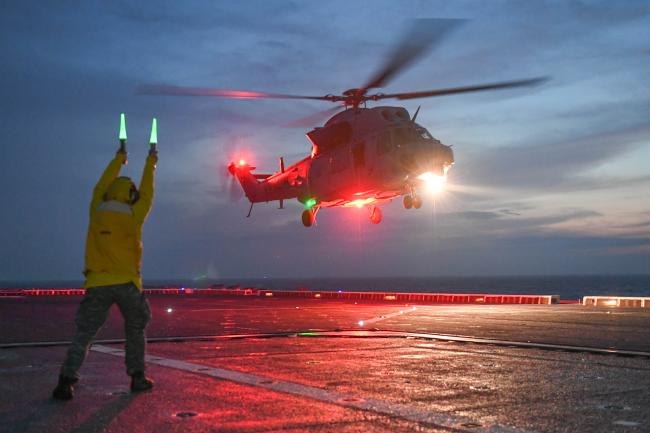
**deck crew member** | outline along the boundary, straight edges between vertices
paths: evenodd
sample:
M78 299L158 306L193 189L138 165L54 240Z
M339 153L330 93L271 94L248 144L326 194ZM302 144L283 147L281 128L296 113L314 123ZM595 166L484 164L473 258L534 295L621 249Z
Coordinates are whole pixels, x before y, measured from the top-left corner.
M137 392L153 388L153 381L145 376L145 328L151 317L150 307L142 291L141 266L142 244L141 239L142 227L152 206L154 191L154 173L157 161L157 150L152 146L147 157L139 188L127 177L118 177L122 165L126 163L127 154L123 145L105 170L94 190L90 207L90 220L86 243L84 276L86 292L75 317L77 330L60 371L59 382L53 393L54 399L68 400L73 397L73 386L78 380L78 373L94 336L104 324L111 306L116 302L123 317L126 340L125 349L126 372L131 378L131 392Z

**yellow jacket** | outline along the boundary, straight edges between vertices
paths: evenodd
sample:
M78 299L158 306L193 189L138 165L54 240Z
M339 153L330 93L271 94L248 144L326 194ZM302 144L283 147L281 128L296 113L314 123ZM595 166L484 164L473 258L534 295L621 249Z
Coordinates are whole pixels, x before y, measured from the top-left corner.
M142 241L141 242L142 227L152 205L154 189L154 172L157 160L157 156L149 156L146 161L139 189L139 199L134 203L130 204L130 191L132 183L128 178L118 176L126 155L119 152L109 164L94 189L90 210L90 221L87 235L84 274L86 278L84 286L86 288L132 282L142 290L141 269Z

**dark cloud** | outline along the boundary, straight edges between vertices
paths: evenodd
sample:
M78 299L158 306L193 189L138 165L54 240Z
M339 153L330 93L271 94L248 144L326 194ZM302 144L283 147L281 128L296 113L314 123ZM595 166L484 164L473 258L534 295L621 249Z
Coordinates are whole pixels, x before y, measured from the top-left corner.
M517 216L521 216L521 213L515 211L510 209L501 209L497 212L499 212L504 215Z
M453 218L458 218L470 220L493 220L502 216L499 212L475 211L464 211L464 212L445 214L446 217Z
M467 161L458 167L459 177L466 182L498 187L544 190L560 189L564 191L597 189L628 184L644 183L650 180L648 176L609 178L590 176L587 171L604 163L622 157L629 152L649 144L650 125L643 124L581 137L564 141L544 142L539 137L537 144L485 149L471 153Z
M627 224L622 227L634 228L637 228L650 227L650 221L642 221L642 222L631 224Z
M9 2L0 15L1 74L0 132L3 138L2 199L11 209L1 213L0 279L79 278L82 261L90 189L114 151L118 113L127 111L130 162L123 172L138 179L146 151L147 130L152 116L159 117L160 156L155 207L145 229L145 275L152 277L185 277L209 272L225 276L429 275L433 274L622 272L647 270L647 213L639 212L638 195L650 179L632 158L648 149L650 102L647 85L648 55L648 8L645 2L627 2L613 6L604 2L381 2L377 3L257 1L243 2ZM275 210L276 204L256 205L249 219L247 202L229 203L221 185L228 140L239 135L263 172L276 168L278 154L294 160L310 151L303 131L277 127L329 106L313 102L277 101L230 101L201 98L154 98L135 95L138 84L166 83L306 94L334 93L363 84L381 64L407 26L407 19L417 17L469 18L469 22L432 53L393 80L385 91L413 90L540 75L553 75L553 80L541 87L416 101L405 105L410 111L422 103L421 122L446 143L455 145L457 163L450 174L450 186L479 185L473 189L453 191L433 208L429 198L422 211L405 211L398 202L384 206L384 221L378 226L368 224L366 210L323 210L315 229L305 230L299 222L300 204L287 203L284 211ZM617 232L609 236L596 236L567 228L588 225ZM632 197L617 204L625 219L597 204ZM594 175L594 170L608 163L617 169L606 175Z

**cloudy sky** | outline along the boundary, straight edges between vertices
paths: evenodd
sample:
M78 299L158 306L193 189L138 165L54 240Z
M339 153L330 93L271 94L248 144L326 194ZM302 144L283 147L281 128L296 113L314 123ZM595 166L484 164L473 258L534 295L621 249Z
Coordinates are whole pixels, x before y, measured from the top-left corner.
M123 174L139 178L146 152L150 117L159 118L160 159L154 208L145 227L144 278L185 278L206 274L211 277L402 276L514 274L584 274L644 272L650 271L650 5L644 1L601 2L445 1L346 1L280 1L4 2L0 8L0 114L2 190L0 280L81 279L88 204L95 181L115 151L119 112L127 112L130 160ZM310 151L304 128L282 128L284 124L328 106L316 101L263 101L137 96L137 85L157 83L315 95L335 93L363 84L377 69L408 26L409 19L421 17L460 18L468 20L434 50L392 81L384 92L412 91L549 75L553 79L540 87L408 101L403 105L412 113L421 103L419 122L445 144L453 145L456 159L446 192L426 199L422 209L405 211L397 200L383 208L384 222L371 226L363 209L323 210L316 227L308 230L300 224L300 206L296 201L277 211L277 204L259 205L246 220L247 202L231 203L220 184L227 144L237 140L264 173L275 169L279 154L293 161Z

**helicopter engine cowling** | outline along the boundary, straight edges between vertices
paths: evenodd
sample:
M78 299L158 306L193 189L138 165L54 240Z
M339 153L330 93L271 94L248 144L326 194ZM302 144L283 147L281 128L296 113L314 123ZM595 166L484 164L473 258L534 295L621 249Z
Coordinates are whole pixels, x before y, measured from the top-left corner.
M349 122L343 121L316 128L306 134L312 145L312 157L320 153L338 146L349 141L353 134L353 130Z

